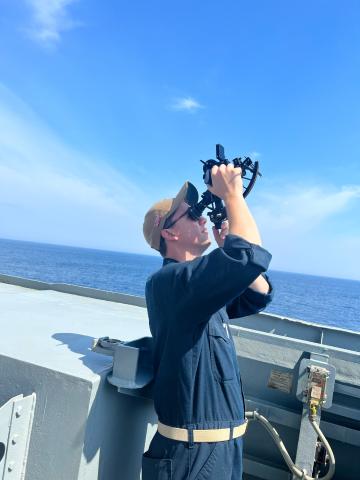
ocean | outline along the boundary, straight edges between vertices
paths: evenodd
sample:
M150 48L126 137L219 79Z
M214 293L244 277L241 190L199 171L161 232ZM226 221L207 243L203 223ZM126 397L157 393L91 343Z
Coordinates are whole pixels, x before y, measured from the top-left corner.
M0 273L55 283L73 284L135 295L144 296L144 290L147 277L161 267L162 262L160 257L73 247L0 239ZM273 284L275 293L273 301L265 311L288 317L360 331L360 281L333 278L268 270L268 274Z

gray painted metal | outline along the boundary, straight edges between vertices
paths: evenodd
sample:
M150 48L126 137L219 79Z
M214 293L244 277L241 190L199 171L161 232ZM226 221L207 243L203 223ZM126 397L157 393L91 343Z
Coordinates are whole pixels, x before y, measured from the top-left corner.
M309 370L312 366L319 366L326 369L327 372L331 372L330 378L327 379L324 403L321 405L315 418L316 423L320 425L321 413L321 408L331 408L335 381L335 371L334 367L328 364L328 355L311 354L309 359L304 359L300 362L298 374L298 382L296 395L298 399L304 403L303 408L295 461L301 470L305 471L308 475L312 475L313 468L317 449L317 434L312 427L309 421L310 411L308 394L309 384L308 386ZM297 477L294 475L292 480L296 480Z
M250 475L252 479L256 478L260 478L263 480L289 480L289 474L287 470L283 470L260 462L249 457L245 457L243 461L243 465L246 477L248 479Z
M150 383L153 378L152 355L152 337L145 337L129 342L124 342L106 337L96 340L92 349L94 352L113 356L113 361L112 372L108 377L108 381L113 385L117 387L119 392L122 389L138 389L146 387Z
M302 416L302 404L296 396L300 365L303 359L310 359L311 354L327 355L330 363L336 370L336 376L332 407L323 411L320 426L334 450L337 464L335 479L356 479L358 467L353 460L356 456L360 446L360 424L359 420L360 406L359 398L360 390L360 333L331 328L326 333L327 327L265 314L234 320L231 328L241 370L247 410L257 409L275 426L294 460L298 449L298 440ZM264 463L280 469L284 467L284 462L270 441L264 443L264 433L260 426L250 424L245 440L245 456L259 463ZM291 379L288 391L284 388L270 388L270 379L274 371L287 376ZM257 475L252 471L252 478L262 478L260 468ZM329 344L324 344L324 338L329 338ZM345 338L348 348L343 348Z
M306 395L308 379L308 369L312 366L316 366L323 367L329 372L329 376L326 382L325 394L324 398L321 408L329 409L332 405L333 396L335 384L336 370L334 366L328 364L329 355L322 355L311 353L310 359L304 359L300 362L298 374L298 381L296 395L299 400L305 403L307 402L307 395Z
M144 299L79 287L52 285L15 278L1 276L0 291L1 315L0 324L3 334L0 338L0 406L15 395L36 392L37 400L30 444L26 480L73 480L116 480L120 471L122 480L139 479L141 454L147 447L156 428L156 421L152 401L142 396L143 391L128 390L133 396L118 393L106 380L112 365L111 357L90 351L93 340L107 335L127 342L150 335ZM358 468L354 460L358 455L360 444L360 333L264 314L233 320L231 328L242 376L247 410L257 409L271 421L283 439L293 459L296 454L303 404L295 397L300 364L303 359L310 359L311 353L328 355L330 365L337 369L332 406L322 412L321 427L333 447L337 461L336 480L357 479ZM245 479L285 478L288 474L282 458L260 425L252 422L245 437Z
M8 400L0 409L0 443L1 447L0 458L0 478L3 480L23 480L25 476L30 436L33 422L34 410L36 402L36 396L34 393L26 397L22 395L18 395Z
M27 279L25 278L0 274L0 282L6 284L16 285L36 290L50 290L75 295L119 303L123 303L129 305L133 305L146 308L146 303L144 298L142 297L126 294L115 292L99 290L99 289L59 283L49 283L37 280Z
M36 391L37 399L29 450L26 480L116 480L120 471L123 480L133 480L140 477L141 454L150 441L156 419L151 400L120 395L105 379L111 370L111 358L91 352L93 339L102 336L105 331L113 337L119 337L129 341L149 334L146 309L132 305L62 293L57 291L26 288L9 284L0 283L1 326L0 347L0 406L17 394L28 395Z
M297 445L296 458L295 463L300 469L305 471L307 475L312 475L313 468L315 459L316 448L317 444L317 435L310 423L308 419L309 415L309 407L305 404L303 407L301 422L298 441ZM316 416L316 421L319 425L320 421L320 416L318 413ZM297 480L299 478L293 475L293 480Z

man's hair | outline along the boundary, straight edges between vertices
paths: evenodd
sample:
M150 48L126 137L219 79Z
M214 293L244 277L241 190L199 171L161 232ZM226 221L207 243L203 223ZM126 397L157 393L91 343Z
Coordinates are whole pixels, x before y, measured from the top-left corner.
M160 234L160 245L159 252L164 259L167 253L167 246L165 238ZM167 218L163 227L163 229L166 229L171 223L173 219L173 217L176 212L177 211L173 212L171 216Z
M167 251L167 247L165 239L161 236L160 241L160 246L159 251L162 257L165 258L166 256Z

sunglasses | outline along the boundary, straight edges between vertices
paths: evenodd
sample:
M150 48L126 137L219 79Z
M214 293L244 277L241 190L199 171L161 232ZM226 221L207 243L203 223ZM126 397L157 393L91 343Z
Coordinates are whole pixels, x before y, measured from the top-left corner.
M172 227L182 218L187 215L189 219L194 220L190 213L191 206L190 205L182 215L181 215L176 219L170 222L170 224L167 224L167 222L165 222L164 228L167 229Z

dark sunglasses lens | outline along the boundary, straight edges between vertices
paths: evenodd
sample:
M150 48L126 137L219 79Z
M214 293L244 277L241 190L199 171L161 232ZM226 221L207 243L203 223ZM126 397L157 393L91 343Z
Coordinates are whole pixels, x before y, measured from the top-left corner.
M194 221L198 221L201 215L199 216L195 210L191 207L189 207L188 211L187 209L187 214L188 218Z
M188 215L188 210L190 209L187 209L184 213L174 220L171 220L169 224L168 225L166 221L164 228L170 228L176 224L180 219L186 215Z

